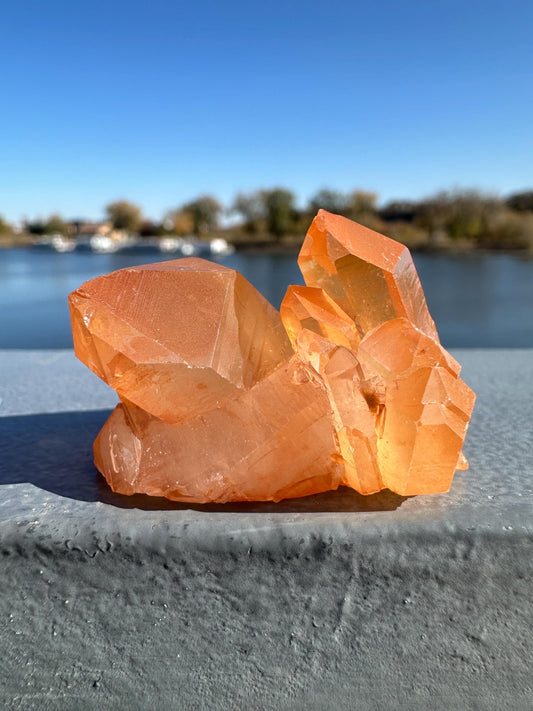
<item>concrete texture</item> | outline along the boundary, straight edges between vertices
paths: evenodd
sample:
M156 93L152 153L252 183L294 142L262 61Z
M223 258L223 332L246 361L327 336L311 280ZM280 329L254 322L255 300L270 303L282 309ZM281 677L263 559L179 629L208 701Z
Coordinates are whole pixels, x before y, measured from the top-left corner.
M189 506L154 498L114 496L91 464L91 445L116 397L67 351L0 353L0 707L7 709L316 709L533 709L532 669L533 351L454 351L464 368L464 379L479 393L465 451L472 468L456 475L449 494L406 499L389 493L364 497L347 490L277 504Z

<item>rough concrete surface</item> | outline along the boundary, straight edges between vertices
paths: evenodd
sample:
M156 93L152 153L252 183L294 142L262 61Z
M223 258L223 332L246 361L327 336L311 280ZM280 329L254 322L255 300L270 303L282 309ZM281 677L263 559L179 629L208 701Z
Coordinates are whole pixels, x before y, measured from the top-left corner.
M91 445L116 397L67 351L0 352L0 703L1 709L416 709L533 709L532 618L533 351L454 351L478 399L465 447L471 470L457 474L449 494L406 499L389 493L363 497L347 490L276 504L189 506L141 496L124 497L113 494L91 464Z

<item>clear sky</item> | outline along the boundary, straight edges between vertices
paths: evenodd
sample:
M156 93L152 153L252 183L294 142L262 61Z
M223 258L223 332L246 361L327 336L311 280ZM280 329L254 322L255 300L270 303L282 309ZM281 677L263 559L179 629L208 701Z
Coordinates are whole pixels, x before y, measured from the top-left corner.
M211 192L228 204L236 191L281 185L294 189L302 202L324 185L344 190L360 187L377 191L382 199L420 197L442 187L473 186L504 193L533 186L533 3L529 0L411 0L247 1L163 0L6 0L1 9L0 213L10 219L44 216L58 210L66 217L99 217L106 202L122 197L139 202L152 218L201 193Z

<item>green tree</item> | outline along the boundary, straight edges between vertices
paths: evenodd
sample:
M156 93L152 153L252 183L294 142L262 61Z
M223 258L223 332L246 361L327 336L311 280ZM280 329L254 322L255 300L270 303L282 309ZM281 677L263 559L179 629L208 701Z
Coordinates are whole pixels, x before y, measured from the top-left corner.
M291 190L283 188L275 188L261 191L266 214L267 226L268 232L278 239L282 236L289 233L294 227L297 216L295 205L295 197Z
M139 206L126 200L119 200L108 204L105 209L107 217L114 229L123 230L127 232L136 233L140 229L142 222L142 211Z
M46 232L46 224L42 219L38 219L27 223L26 229L29 234L38 235L44 235Z
M413 222L417 213L418 205L414 202L406 200L394 200L389 202L379 210L379 214L382 219L387 222L403 221L404 222L409 223Z
M479 239L496 213L502 209L502 203L492 195L486 195L475 190L462 190L460 191L443 191L420 203L416 222L420 226L428 230L431 237L440 232L444 232L452 239L468 239L474 241Z
M507 198L506 203L510 209L520 212L533 212L533 189L512 194Z
M351 203L350 196L344 193L327 188L322 188L309 200L309 207L313 214L322 209L335 214L345 215L349 212Z
M11 233L12 232L12 228L10 224L1 216L0 217L0 235L7 235Z
M245 228L248 232L253 233L259 232L265 227L266 215L267 214L263 191L258 190L250 193L238 193L235 198L232 206L231 211L238 214L242 217Z
M533 214L528 211L515 211L503 208L492 214L477 239L477 246L492 249L533 249Z
M216 198L210 195L203 195L184 205L180 211L190 215L192 222L192 230L195 235L200 236L208 234L218 228L220 216L222 212L222 207Z
M50 235L55 234L67 235L69 231L67 223L65 222L59 214L52 214L48 219L44 225L44 234Z
M375 214L376 212L377 194L373 192L356 189L351 194L349 198L349 208L350 216L355 220L364 215Z
M182 208L178 208L167 213L163 221L163 225L166 233L184 237L192 234L194 229L194 222L191 214Z

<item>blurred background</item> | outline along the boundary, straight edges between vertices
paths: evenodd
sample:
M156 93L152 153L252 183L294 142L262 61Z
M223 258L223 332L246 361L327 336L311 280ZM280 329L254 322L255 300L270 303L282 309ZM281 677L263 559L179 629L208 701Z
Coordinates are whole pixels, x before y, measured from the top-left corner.
M344 0L253 3L241 1L93 0L89 3L21 0L3 6L1 58L3 109L0 116L0 348L57 348L72 347L66 295L87 279L125 266L197 254L240 270L277 308L289 283L302 283L295 257L310 222L320 207L344 215L409 245L445 347L533 347L533 4L525 1L447 0L362 3Z

